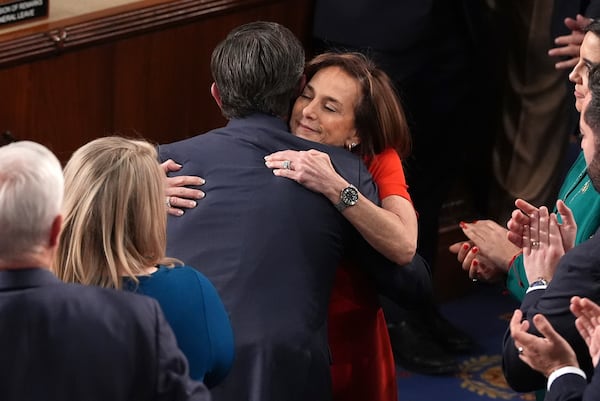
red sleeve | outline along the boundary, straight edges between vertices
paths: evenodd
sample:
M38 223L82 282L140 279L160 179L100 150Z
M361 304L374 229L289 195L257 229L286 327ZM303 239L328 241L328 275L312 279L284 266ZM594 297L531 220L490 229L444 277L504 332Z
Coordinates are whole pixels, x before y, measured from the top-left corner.
M378 188L380 200L392 195L398 195L412 202L411 198L408 192L408 187L399 155L394 149L388 148L373 158L369 168L369 170Z

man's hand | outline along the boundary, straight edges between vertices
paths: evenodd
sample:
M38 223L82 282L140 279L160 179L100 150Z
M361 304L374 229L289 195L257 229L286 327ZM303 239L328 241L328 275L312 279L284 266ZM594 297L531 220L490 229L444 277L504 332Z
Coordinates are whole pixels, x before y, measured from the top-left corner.
M194 208L197 204L196 200L204 198L205 193L199 189L189 188L189 186L200 186L206 182L203 178L195 176L181 176L169 177L167 173L178 171L183 167L170 159L162 163L161 166L166 175L165 194L166 198L165 201L168 213L174 216L182 216L184 212L183 208L189 209Z
M539 337L528 332L529 324L527 320L521 321L523 316L521 311L516 309L510 322L510 331L521 360L526 363L532 368L547 377L557 369L568 366L579 367L575 353L567 341L556 332L548 320L543 315L538 314L533 317L533 324L543 337Z
M597 366L600 358L600 306L588 299L575 296L571 300L570 309L577 318L575 322L577 329L589 348L589 352L594 366Z

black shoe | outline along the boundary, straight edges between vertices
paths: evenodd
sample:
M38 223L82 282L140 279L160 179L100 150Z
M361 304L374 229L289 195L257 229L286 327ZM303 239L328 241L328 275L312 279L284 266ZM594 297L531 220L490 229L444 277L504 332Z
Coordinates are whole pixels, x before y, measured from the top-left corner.
M437 343L442 345L447 351L457 354L465 354L474 352L477 348L477 345L473 339L465 333L456 327L436 310L430 316L428 315L425 319L429 329Z
M388 329L392 346L394 357L397 363L407 370L420 374L431 375L442 375L453 374L458 371L458 363L454 357L450 355L427 334L407 321L401 321L392 325Z

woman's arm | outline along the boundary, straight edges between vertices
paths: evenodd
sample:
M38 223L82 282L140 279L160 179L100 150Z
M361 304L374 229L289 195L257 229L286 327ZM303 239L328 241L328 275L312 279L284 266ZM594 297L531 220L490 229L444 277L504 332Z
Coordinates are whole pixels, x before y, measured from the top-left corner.
M417 232L417 220L416 213L410 201L398 195L386 196L382 201L381 208L360 194L357 204L342 211L343 215L349 220L371 246L389 259L400 265L405 265L412 260L416 252ZM334 204L339 203L341 191L350 184L336 172L327 154L316 150L302 151L295 151L287 150L274 153L265 158L267 167L272 168L275 175L292 179L313 191L323 194ZM290 168L284 168L287 164Z

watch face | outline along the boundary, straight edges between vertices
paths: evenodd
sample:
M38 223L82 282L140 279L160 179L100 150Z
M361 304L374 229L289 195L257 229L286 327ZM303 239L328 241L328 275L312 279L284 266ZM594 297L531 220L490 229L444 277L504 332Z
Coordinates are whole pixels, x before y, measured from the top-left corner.
M343 203L349 206L352 206L356 204L358 200L358 192L356 188L352 187L348 187L343 190L341 195L341 199Z

